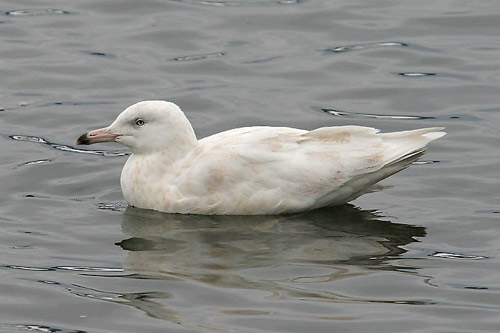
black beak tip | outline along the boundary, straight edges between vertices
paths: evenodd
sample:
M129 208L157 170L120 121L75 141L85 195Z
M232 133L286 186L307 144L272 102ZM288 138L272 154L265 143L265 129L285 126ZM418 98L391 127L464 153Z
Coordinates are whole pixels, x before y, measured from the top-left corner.
M89 145L90 143L90 139L87 134L88 133L85 133L78 138L76 142L77 145Z

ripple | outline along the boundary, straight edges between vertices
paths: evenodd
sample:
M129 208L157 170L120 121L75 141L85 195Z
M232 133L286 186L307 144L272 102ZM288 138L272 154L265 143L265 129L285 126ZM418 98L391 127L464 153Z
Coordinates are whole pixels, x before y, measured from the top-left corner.
M28 271L62 271L85 272L101 272L112 273L123 272L123 268L105 267L101 267L79 266L59 266L43 267L27 266L17 265L5 264L0 266L1 268L5 268L12 269Z
M500 214L500 209L493 209L491 210L476 210L475 213L479 213L494 214Z
M123 268L103 267L99 267L79 266L55 266L54 268L58 270L68 271L79 272L108 272L112 273L123 272Z
M125 207L126 209L128 205L126 203L122 202L118 202L116 203L99 203L98 205L98 209L104 210L108 210L120 212L124 211Z
M123 272L122 268L99 267L79 266L55 266L54 269L59 270L67 271L88 272L112 272L114 273L119 272Z
M113 58L117 58L114 55L102 52L88 51L81 51L81 53L88 55L99 57Z
M188 3L193 4L200 5L223 6L228 6L251 7L266 6L285 5L289 5L300 4L309 0L247 0L241 1L243 0L171 0L171 1Z
M5 331L10 331L14 330L34 332L59 333L87 333L87 331L77 330L73 329L69 329L57 328L39 324L16 324L0 323L0 330Z
M479 260L488 259L488 257L484 256L468 255L459 253L443 252L439 252L437 251L430 254L429 255L429 256L438 258L451 259L462 259Z
M176 57L168 60L171 61L180 61L178 62L185 61L196 61L203 60L211 58L221 57L226 55L226 52L214 52L216 53L211 53L192 55Z
M485 286L477 285L472 285L468 283L466 283L468 284L452 282L454 283L447 283L444 285L457 289L480 290L478 291L485 290L499 290L499 288L497 288L493 287L493 288Z
M345 111L334 109L327 108L311 107L313 110L320 111L336 116L341 117L364 117L368 118L387 119L410 120L417 120L436 119L436 117L427 116L405 115L387 115L381 114L361 113Z
M60 286L64 288L72 294L82 297L107 301L114 301L118 297L124 296L123 295L116 293L102 291L82 286L74 284L70 284L62 283L56 281L46 280L39 280L36 282L52 285Z
M11 246L10 248L16 250L33 249L34 247L30 245L13 245L15 246Z
M401 42L391 42L389 41L387 42L368 43L362 44L355 44L351 45L339 46L327 49L322 50L323 52L328 53L341 53L360 50L376 48L385 47L405 47L409 46L408 44Z
M164 307L165 306L153 300L160 298L165 299L172 298L171 294L164 292L158 292L122 293L113 292L100 290L75 284L71 284L48 280L36 280L37 282L63 288L73 295L90 299L116 303L124 305L128 305L144 311L153 318L168 320L179 325L181 322L181 316L176 312Z
M127 156L131 154L129 152L113 151L91 150L76 148L71 146L54 143L50 142L42 137L31 136L21 135L10 135L9 138L16 141L24 141L38 143L47 145L54 149L60 150L61 151L77 153L94 155L110 157L114 157Z
M442 161L436 160L419 160L421 161L416 161L411 164L415 165L424 165L440 163Z
M48 159L40 159L38 160L28 161L17 165L14 169L18 169L17 168L26 166L35 165L41 164L48 163L52 162L54 160Z
M29 271L52 271L56 270L54 268L36 267L23 266L19 265L15 265L5 264L6 265L1 265L0 267L4 268L20 270Z
M386 303L390 303L395 304L412 305L437 305L438 303L434 301L429 301L411 300L399 300L397 301L390 301Z
M478 286L465 286L462 288L472 290L486 290L490 289L488 287Z
M25 198L33 198L46 199L50 199L50 196L41 195L35 194L37 195L33 194L23 194L22 197Z
M17 230L17 232L25 234L28 234L36 236L48 236L48 234L41 233L36 231L24 230Z
M70 12L60 9L47 8L43 9L35 9L31 8L33 9L28 9L14 10L5 12L5 15L12 16L32 16L51 15L67 15L71 14Z
M399 72L394 74L407 77L418 77L433 76L437 75L437 73L433 73L429 72L426 73L422 72Z
M93 196L89 196L87 197L82 197L72 198L69 200L77 201L75 202L80 202L91 201L95 199L95 197Z

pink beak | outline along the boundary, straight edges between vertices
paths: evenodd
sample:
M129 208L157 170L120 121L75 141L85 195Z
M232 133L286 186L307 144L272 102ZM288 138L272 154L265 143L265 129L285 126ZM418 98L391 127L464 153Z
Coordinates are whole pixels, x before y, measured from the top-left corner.
M88 145L96 143L107 142L114 142L117 136L116 134L111 133L111 131L107 128L103 128L95 130L94 130L84 134L80 136L77 140L76 144L79 145Z

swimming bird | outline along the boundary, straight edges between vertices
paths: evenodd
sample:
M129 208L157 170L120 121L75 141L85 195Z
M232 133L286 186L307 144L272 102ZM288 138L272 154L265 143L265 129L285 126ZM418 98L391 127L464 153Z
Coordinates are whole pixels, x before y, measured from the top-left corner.
M350 126L322 127L310 131L296 128L261 126L238 128L215 134L199 140L186 116L176 104L164 101L143 101L126 108L110 126L88 132L78 138L77 144L92 144L102 142L118 142L128 147L132 152L122 170L120 181L124 197L130 206L170 213L218 215L256 215L294 213L346 203L360 196L372 185L389 176L406 168L423 154L428 143L445 135L440 127L420 129L389 133L381 133L372 127Z

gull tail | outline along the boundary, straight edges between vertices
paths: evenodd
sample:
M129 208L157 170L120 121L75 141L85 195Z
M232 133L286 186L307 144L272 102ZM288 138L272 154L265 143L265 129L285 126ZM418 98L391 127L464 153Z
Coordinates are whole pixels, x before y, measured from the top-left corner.
M447 133L442 131L445 128L439 127L432 128L426 128L414 130L379 134L387 147L385 151L385 167L407 160L412 160L408 163L415 161L412 157L416 156L418 158L425 152L427 144L439 138L443 137Z
M384 165L378 170L370 173L360 175L355 177L346 184L355 189L361 189L353 192L346 201L351 201L365 193L365 189L394 174L408 167L425 153L426 145L430 142L446 135L442 127L436 127L434 128L428 128L406 131L378 134L382 137L386 147L384 155L385 159Z

